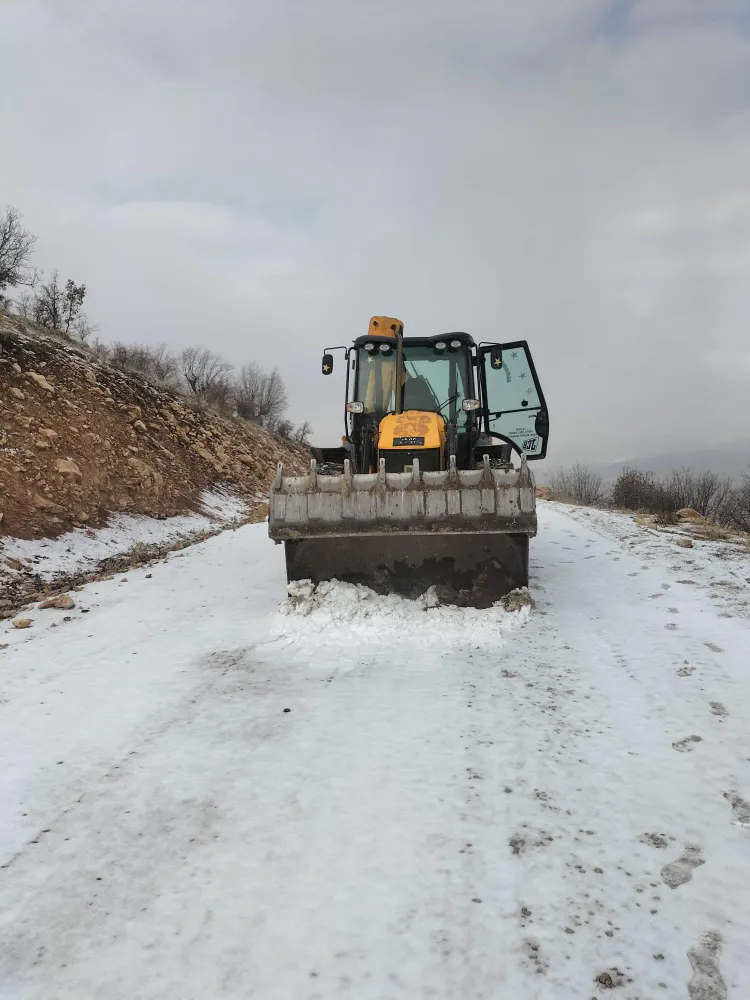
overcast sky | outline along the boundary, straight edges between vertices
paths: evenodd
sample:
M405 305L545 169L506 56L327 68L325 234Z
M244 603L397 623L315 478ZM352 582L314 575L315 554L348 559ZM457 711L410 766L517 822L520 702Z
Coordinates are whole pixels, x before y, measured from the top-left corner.
M88 285L88 312L105 340L165 342L175 348L204 342L237 364L250 360L281 367L292 397L291 418L311 420L317 443L335 443L342 426L343 378L319 376L321 348L362 335L372 314L398 315L408 336L466 329L478 340L529 340L551 409L551 460L606 460L750 436L750 2L744 0L406 0L0 0L0 203L15 204L38 237L37 264Z

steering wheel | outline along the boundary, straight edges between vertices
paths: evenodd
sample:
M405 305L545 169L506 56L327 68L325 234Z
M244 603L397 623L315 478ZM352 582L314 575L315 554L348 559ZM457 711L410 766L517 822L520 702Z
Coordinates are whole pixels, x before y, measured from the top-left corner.
M524 457L524 453L523 451L514 440L496 431L492 431L491 434L493 437L500 438L505 443L509 445L520 457Z

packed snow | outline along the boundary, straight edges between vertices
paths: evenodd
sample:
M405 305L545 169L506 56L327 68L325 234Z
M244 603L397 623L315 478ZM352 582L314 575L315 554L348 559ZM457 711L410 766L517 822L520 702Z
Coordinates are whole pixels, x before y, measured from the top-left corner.
M745 997L750 966L750 896L743 873L750 871L749 638L750 558L739 543L696 541L693 549L679 548L670 533L639 527L626 517L543 503L532 555L533 610L443 608L429 595L415 603L338 583L285 587L282 549L269 543L264 524L229 530L155 565L75 592L76 609L33 611L31 629L0 631L0 746L4 811L0 843L0 996L21 1000L272 998L591 1000L721 1000Z

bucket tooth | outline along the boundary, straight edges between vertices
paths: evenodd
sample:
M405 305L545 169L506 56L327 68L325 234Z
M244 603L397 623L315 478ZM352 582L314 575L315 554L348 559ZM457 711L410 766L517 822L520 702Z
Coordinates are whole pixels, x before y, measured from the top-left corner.
M534 480L528 465L528 464L525 454L521 458L520 466L516 480L516 486L519 488L529 488L534 486Z

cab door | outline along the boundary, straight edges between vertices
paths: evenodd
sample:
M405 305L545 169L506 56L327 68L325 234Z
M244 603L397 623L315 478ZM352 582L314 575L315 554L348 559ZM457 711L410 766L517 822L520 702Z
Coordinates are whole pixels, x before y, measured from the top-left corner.
M528 345L524 340L505 344L482 345L479 350L479 368L482 393L482 411L485 430L489 433L514 442L520 452L530 460L542 459L546 456L549 427L548 413L542 390Z

